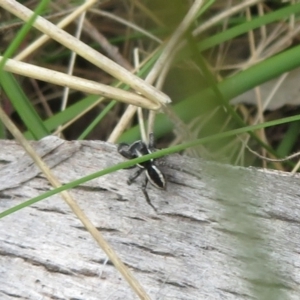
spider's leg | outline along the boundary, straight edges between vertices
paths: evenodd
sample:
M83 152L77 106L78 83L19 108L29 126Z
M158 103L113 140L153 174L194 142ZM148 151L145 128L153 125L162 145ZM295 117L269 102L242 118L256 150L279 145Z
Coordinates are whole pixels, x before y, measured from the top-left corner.
M127 181L128 186L129 185L139 176L140 176L140 174L146 169L142 168L138 168L138 170L132 175L131 175Z
M148 194L146 189L148 181L148 179L145 175L145 180L142 186L142 191L145 197L147 203L153 208L156 213L157 213L157 210L151 202Z
M130 147L131 146L125 143L121 143L119 144L117 149L120 154L124 157L128 159L132 159L136 157L134 155L133 157ZM124 168L126 169L134 168L136 166L133 166L129 167Z
M133 157L133 156L130 150L131 150L129 145L125 143L120 143L119 145L118 143L117 151L124 157L128 159L132 159Z

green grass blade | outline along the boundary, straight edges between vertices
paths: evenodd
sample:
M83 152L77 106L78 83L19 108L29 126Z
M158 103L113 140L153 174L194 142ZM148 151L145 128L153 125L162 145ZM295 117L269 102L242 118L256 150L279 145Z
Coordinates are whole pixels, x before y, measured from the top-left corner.
M42 121L36 112L28 99L13 76L3 71L3 69L6 60L14 54L30 29L36 18L45 8L49 1L50 0L43 0L39 4L34 13L28 22L23 26L19 32L15 37L3 56L3 58L0 62L0 83L3 89L10 100L27 128L31 131L32 135L35 139L40 139L45 136L49 134L44 125Z
M38 6L35 10L34 13L28 21L28 22L24 24L18 33L14 38L8 48L5 52L3 56L3 58L0 62L0 70L2 70L4 66L7 59L11 57L12 57L15 52L19 47L22 42L31 28L34 22L38 15L40 15L44 10L50 1L51 0L42 0Z
M13 75L2 71L0 74L0 81L1 85L7 96L25 125L31 133L32 138L39 140L45 136L49 135L49 131L47 130L39 116L32 105L30 101L26 96L16 80Z
M78 138L78 140L82 140L88 136L88 135L92 130L92 129L96 127L96 125L100 123L101 121L108 113L116 104L117 103L114 99L114 101L111 101L92 122L84 131Z
M244 21L240 24L226 30L204 39L199 42L197 46L200 52L207 50L215 46L218 46L224 42L229 41L233 39L254 29L260 28L260 27L271 23L275 21L282 20L289 17L293 14L296 14L300 12L300 3L291 5L259 17L257 17L249 21L242 20ZM191 52L189 48L184 48L178 56L176 61L180 61L188 58L191 56Z
M208 38L204 39L203 41L199 42L198 47L199 51L203 51L218 45L226 41L228 41L238 36L246 33L252 30L271 23L275 21L284 19L289 17L290 15L300 13L300 3L294 5L290 5L286 7L267 14L263 16L255 18L254 19L228 29L227 30Z
M276 150L277 154L278 152L279 157L285 157L289 155L292 151L294 146L297 144L300 131L300 122L294 122L290 124L289 125L288 129L285 133L279 145Z

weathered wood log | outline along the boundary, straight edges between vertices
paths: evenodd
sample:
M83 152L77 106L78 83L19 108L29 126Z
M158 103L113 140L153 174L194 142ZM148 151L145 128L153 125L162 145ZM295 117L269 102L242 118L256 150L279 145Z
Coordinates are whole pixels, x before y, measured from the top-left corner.
M167 191L159 190L149 186L148 192L157 213L146 202L140 187L142 177L128 187L126 180L133 170L122 170L91 181L71 190L72 195L153 299L300 299L299 283L300 249L300 209L299 176L291 177L287 173L227 166L176 155L164 159L163 170L168 181ZM123 279L58 194L45 200L0 219L0 299L133 299L137 298ZM52 137L33 144L40 154L48 163L60 181L65 183L113 165L124 160L116 151L116 146L98 141L67 142ZM13 141L1 141L0 162L0 212L5 210L52 188L20 147Z

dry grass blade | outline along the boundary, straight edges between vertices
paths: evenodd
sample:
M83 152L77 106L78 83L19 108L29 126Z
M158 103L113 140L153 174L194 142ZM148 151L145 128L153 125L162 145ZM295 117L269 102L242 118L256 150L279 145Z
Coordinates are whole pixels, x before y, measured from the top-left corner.
M126 127L132 119L135 114L137 110L137 106L130 105L123 114L117 125L112 132L109 137L107 141L111 143L115 143Z
M40 67L25 63L8 59L6 63L4 68L6 71L52 83L62 86L66 86L70 88L91 94L101 95L105 97L114 99L130 104L132 104L143 107L148 109L155 110L159 109L159 105L154 103L143 97L135 93L116 88L106 85L89 80L69 75L59 72ZM0 62L2 58L0 55Z

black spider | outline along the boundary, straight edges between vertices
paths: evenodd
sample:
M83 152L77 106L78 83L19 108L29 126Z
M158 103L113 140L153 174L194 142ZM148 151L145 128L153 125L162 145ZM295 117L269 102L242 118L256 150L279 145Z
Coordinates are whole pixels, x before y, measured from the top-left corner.
M152 204L146 190L147 184L149 180L151 184L160 189L166 189L166 181L164 175L155 164L154 158L149 160L138 164L135 166L139 167L139 170L131 176L129 178L127 182L129 185L144 171L146 175L145 180L142 186L142 190L145 196L147 202L156 212L156 208ZM151 153L155 151L155 146L153 132L149 136L149 145L140 140L135 142L130 145L126 144L127 143L122 143L118 145L118 152L123 156L128 159L132 159L146 155Z

